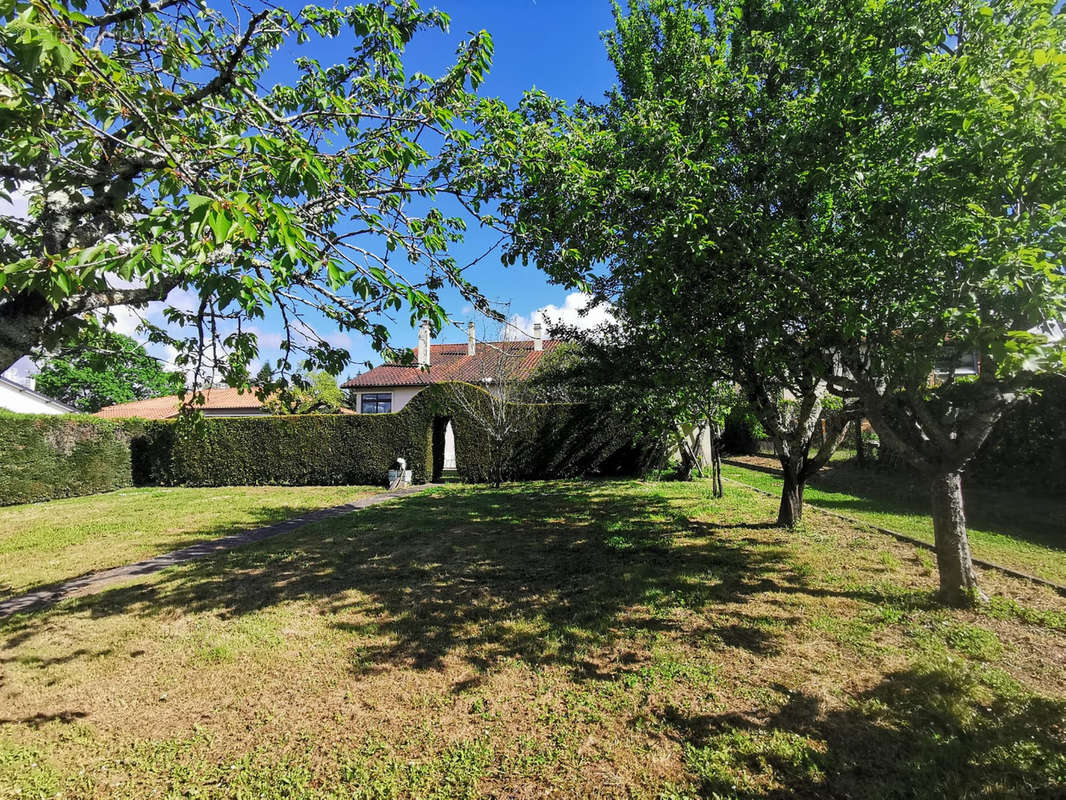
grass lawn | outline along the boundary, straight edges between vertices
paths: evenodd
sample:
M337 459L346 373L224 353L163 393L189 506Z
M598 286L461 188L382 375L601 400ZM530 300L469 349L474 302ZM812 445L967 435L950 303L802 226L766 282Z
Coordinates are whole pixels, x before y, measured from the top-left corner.
M964 480L964 487L969 536L974 556L1066 585L1066 501L993 490L985 486L967 485ZM927 541L934 541L927 487L899 472L877 468L860 469L852 461L833 460L810 481L805 492L805 500L814 505L841 513ZM745 457L740 459L754 468L723 464L723 475L776 494L780 492L781 482L777 475L766 474L765 469L778 470L775 458Z
M451 486L316 524L265 542L159 573L144 585L122 587L0 622L0 797L425 798L513 797L680 798L939 798L1058 797L1066 777L1066 600L1042 588L988 571L980 577L995 601L982 611L945 611L929 601L936 574L929 553L813 513L797 533L774 528L775 501L730 485L724 500L712 501L703 483L561 482L487 488Z
M310 510L343 504L383 489L370 487L228 487L209 489L141 488L35 504L0 507L0 600L40 586L76 577L85 573L133 562L199 542L283 520Z

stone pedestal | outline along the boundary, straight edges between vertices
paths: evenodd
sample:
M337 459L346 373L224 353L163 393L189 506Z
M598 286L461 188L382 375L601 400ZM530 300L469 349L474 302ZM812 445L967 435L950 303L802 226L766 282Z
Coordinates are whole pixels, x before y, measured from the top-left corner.
M412 470L388 470L388 484L389 490L393 490L410 486L412 482Z

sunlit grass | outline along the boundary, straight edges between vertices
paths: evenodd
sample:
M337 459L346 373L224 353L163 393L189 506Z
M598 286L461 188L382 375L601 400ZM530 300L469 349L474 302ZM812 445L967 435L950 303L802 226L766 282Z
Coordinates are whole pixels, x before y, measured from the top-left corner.
M257 486L198 489L174 488L139 488L42 503L0 507L0 599L46 584L79 576L87 572L130 563L198 542L269 524L298 515L306 511L344 504L382 489L371 487L278 487Z
M415 798L530 797L662 798L903 797L1051 797L1066 780L1066 602L1043 588L992 573L981 575L993 604L976 612L944 609L934 603L935 572L913 547L824 516L811 515L797 532L774 528L775 501L730 485L721 501L711 499L704 483L571 482L485 487L452 486L312 525L268 541L159 573L141 585L121 587L0 622L0 797Z

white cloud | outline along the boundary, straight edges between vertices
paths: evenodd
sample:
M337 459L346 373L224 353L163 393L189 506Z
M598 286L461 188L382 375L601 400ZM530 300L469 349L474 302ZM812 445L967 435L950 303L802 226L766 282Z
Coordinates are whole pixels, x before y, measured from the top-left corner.
M595 328L613 319L609 305L600 305L583 314L589 305L590 296L580 292L574 292L567 295L562 306L551 304L540 307L527 316L515 314L509 318L507 338L532 338L534 324L539 321L546 326L545 335L553 326L570 326L585 330Z
M0 198L0 215L12 216L22 219L28 218L29 212L29 195L21 190L17 189L11 193L11 200L9 201Z

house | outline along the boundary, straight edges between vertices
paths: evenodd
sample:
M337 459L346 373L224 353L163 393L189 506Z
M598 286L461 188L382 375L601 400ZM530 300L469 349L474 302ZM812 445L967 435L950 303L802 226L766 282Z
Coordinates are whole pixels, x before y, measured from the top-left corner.
M241 390L227 387L203 389L204 404L196 406L205 417L239 417L268 416L277 413L266 408L253 389ZM107 418L173 419L180 415L181 401L177 395L160 397L123 403L105 407L96 412L95 416ZM339 413L350 414L355 412L342 408Z
M497 365L502 355L507 357L507 375L512 379L525 380L533 373L545 355L555 349L560 341L543 339L541 324L534 325L534 338L530 340L515 340L491 342L477 342L472 321L468 326L466 344L431 344L428 322L421 326L414 365L384 364L352 378L342 384L342 388L348 391L359 414L398 412L427 386L444 382L464 382L484 386L491 391L493 376L499 372Z
M36 414L49 414L54 415L70 413L78 413L78 409L48 397L36 391L32 384L27 386L0 375L0 408L17 413Z
M502 370L508 380L526 380L533 374L544 356L558 346L559 340L543 340L541 324L534 324L534 336L532 340L476 341L474 322L468 323L466 344L431 344L428 321L421 326L413 365L383 364L342 383L359 414L398 412L427 386L447 382L463 382L482 386L491 392ZM444 432L444 469L455 469L454 431L449 420Z
M243 417L267 415L271 413L263 408L263 404L252 390L243 392L232 388L212 388L203 391L205 402L200 408L205 417ZM104 418L129 418L134 417L153 420L176 418L180 411L181 401L177 395L170 395L108 406L101 409L94 415Z

